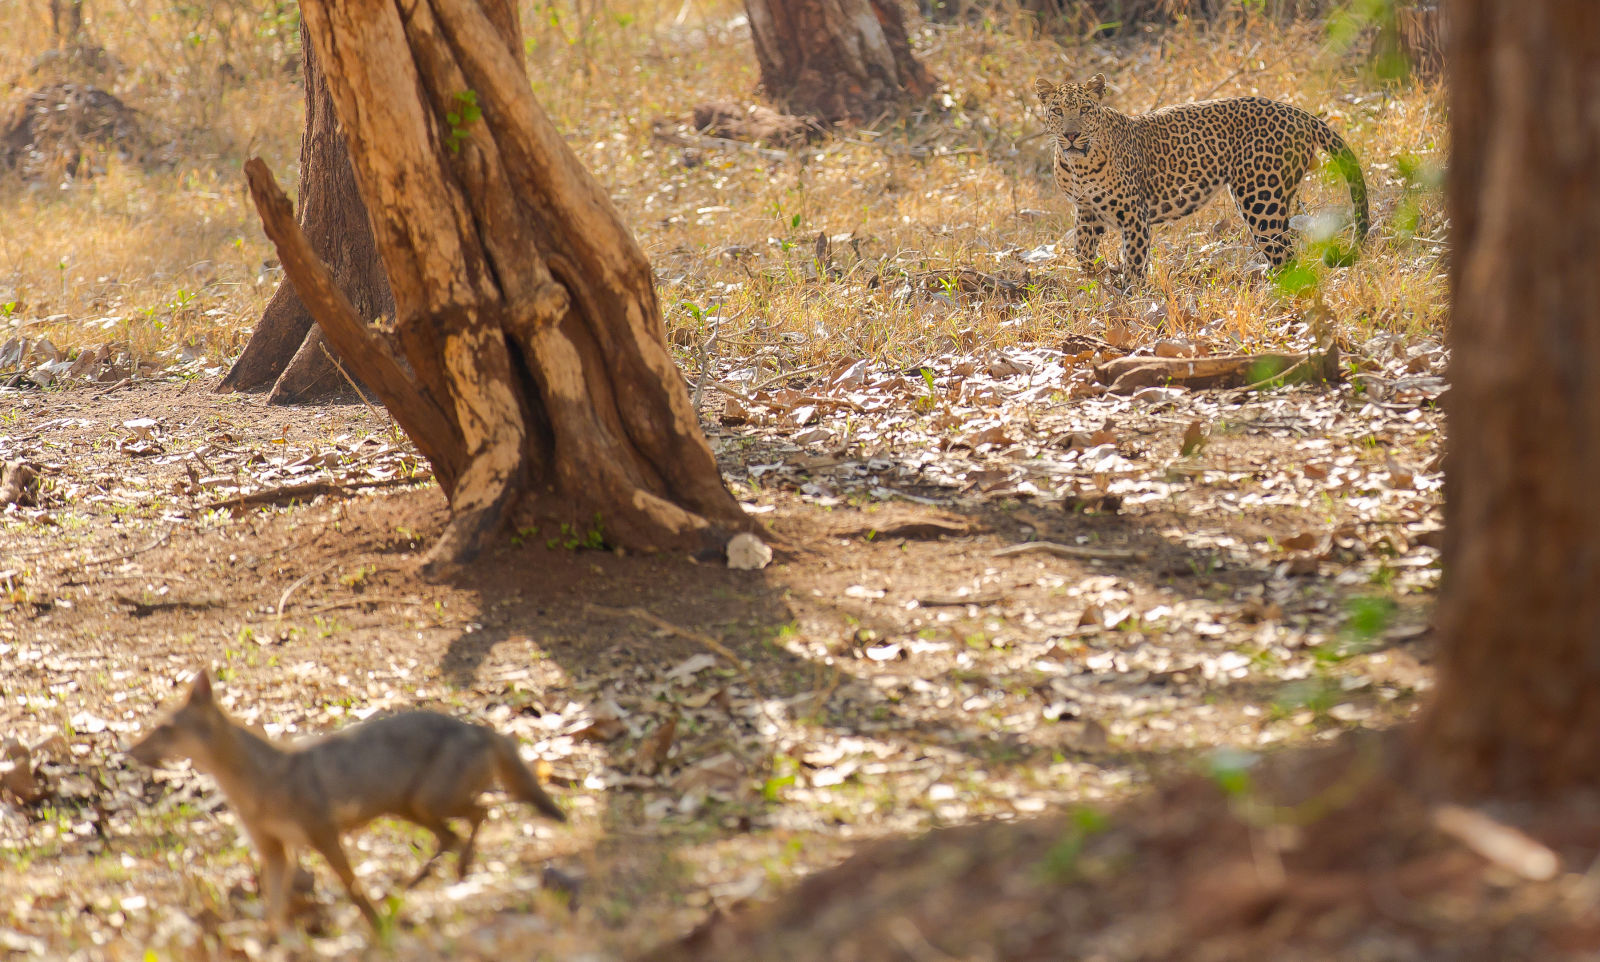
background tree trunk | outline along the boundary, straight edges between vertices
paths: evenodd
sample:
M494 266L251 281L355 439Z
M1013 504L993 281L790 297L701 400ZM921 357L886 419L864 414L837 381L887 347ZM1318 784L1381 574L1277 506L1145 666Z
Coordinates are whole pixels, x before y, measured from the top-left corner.
M530 93L513 0L305 0L301 12L345 132L357 183L369 208L385 212L374 226L378 250L394 286L397 340L415 377L340 293L258 159L246 165L253 193L290 278L351 370L368 382L428 457L451 504L452 520L427 561L435 571L470 559L519 501L615 545L646 549L719 549L732 532L756 528L724 486L667 345L649 265L603 189L585 170Z
M925 96L936 86L932 76L912 54L899 0L745 0L764 88L772 99L790 113L812 115L830 123L847 120L868 121L908 99Z
M301 140L299 193L300 225L359 315L368 319L394 315L393 298L375 247L368 214L359 193L327 85L302 23L301 38L307 114ZM348 385L329 357L338 356L326 347L326 341L290 281L286 277L263 312L249 342L217 390L226 391L255 391L271 386L268 403L293 404L347 393Z
M78 45L83 19L83 0L50 0L49 6L54 43L58 49L72 49Z
M1456 787L1513 795L1600 784L1600 511L1594 487L1600 468L1600 110L1600 5L1591 0L1460 0L1452 7L1450 102L1453 147L1448 185L1454 255L1450 421L1448 445L1446 577L1437 618L1442 635L1438 694L1426 728L1431 749Z

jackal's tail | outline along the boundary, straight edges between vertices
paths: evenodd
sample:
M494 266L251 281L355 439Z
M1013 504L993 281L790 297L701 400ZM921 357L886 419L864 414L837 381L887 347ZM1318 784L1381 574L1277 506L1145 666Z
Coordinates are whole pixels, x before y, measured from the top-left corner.
M1354 153L1345 141L1330 125L1322 123L1320 147L1327 152L1347 183L1353 204L1358 243L1364 240L1370 229L1370 217L1367 191L1360 165Z
M540 812L557 821L566 821L565 813L538 783L534 774L520 758L514 741L497 733L493 733L492 740L496 773L501 786L514 797L534 805Z

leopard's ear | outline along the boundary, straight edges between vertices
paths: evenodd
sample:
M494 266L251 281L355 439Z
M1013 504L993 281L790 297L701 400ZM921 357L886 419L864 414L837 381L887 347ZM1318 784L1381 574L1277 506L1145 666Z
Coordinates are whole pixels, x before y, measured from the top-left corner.
M1035 79L1035 87L1037 95L1041 101L1045 101L1057 90L1057 85L1041 77Z
M1102 99L1104 94L1106 79L1103 74L1097 73L1090 78L1085 85L1085 89L1097 100Z

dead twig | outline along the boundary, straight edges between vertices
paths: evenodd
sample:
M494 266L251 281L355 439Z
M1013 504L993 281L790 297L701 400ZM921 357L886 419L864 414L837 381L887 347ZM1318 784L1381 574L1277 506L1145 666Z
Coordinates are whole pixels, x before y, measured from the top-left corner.
M647 623L664 632L696 642L735 665L751 682L748 665L736 654L722 643L708 634L676 625L641 607L618 608L590 603L585 607L595 613L616 616L630 616Z
M843 673L836 659L830 659L829 667L831 671L827 684L817 691L813 697L811 713L813 719L820 718L823 709L841 684Z
M1034 541L1003 547L992 552L992 557L1008 557L1034 553L1043 553L1058 557L1077 560L1140 561L1147 557L1147 552L1138 549L1067 545L1046 541Z
M319 341L317 346L366 407L375 420L382 420L378 412L366 397L356 382L346 370L340 361L328 349L325 342Z
M248 494L210 503L204 506L204 510L237 509L255 505L276 505L306 500L323 495L347 494L359 490L425 482L433 478L431 471L422 471L402 477L346 482L325 481L309 482L266 489Z
M278 603L275 609L275 620L281 620L285 609L293 594L301 587L313 578L321 575L343 563L345 559L340 559L329 563L302 576L290 584L280 596Z
M179 599L150 601L143 601L128 595L120 594L113 596L115 601L130 608L130 615L135 618L144 618L158 611L176 610L181 611L199 611L222 607L221 602L214 600L191 601Z
M826 364L816 364L775 374L761 380L742 385L734 382L718 380L711 383L723 392L747 401L752 400L751 395L781 381L815 372L824 368ZM852 402L835 398L825 398L826 403L851 407L856 410L860 410L860 406Z
M102 391L94 395L95 400L103 399L123 388L131 386L134 382L134 378L130 376L121 379Z
M1258 40L1241 59L1247 66L1239 68L1219 81L1206 91L1193 100L1202 101L1208 100L1230 83L1242 77L1263 73L1267 70L1275 68L1289 57L1288 53L1276 59L1269 64L1252 68L1248 66L1249 61L1254 58L1262 45Z
M986 593L986 594L966 596L954 595L933 595L916 598L919 607L961 607L969 605L985 606L997 603L1004 599L1004 595L999 593ZM1022 553L1013 551L1013 554ZM1013 547L1024 547L1020 545Z
M1292 364L1287 368L1273 375L1243 386L1233 393L1242 395L1257 391L1271 385L1275 382L1288 383L1291 376L1307 366L1312 356L1308 355Z
M128 559L161 546L168 541L175 526L169 526L157 539L145 545L114 556L98 559L92 559L79 565L74 565L63 568L56 572L57 577L76 571L81 571Z
M1454 838L1482 858L1529 881L1547 881L1555 876L1561 867L1560 858L1550 848L1513 826L1497 821L1483 812L1457 805L1443 805L1433 812L1434 825L1442 832Z
M793 154L787 151L761 147L753 144L731 139L700 134L692 134L658 128L652 131L652 138L674 146L697 148L732 149L752 152L768 160L785 161L793 159Z
M750 386L749 391L758 391L777 383L788 379L815 372L827 365L819 363L800 368L775 374L754 383Z
M1117 394L1130 394L1144 387L1176 385L1194 389L1246 387L1252 389L1281 380L1287 381L1292 373L1296 381L1311 380L1332 383L1339 380L1339 354L1335 348L1322 353L1298 354L1211 355L1189 358L1166 358L1150 356L1128 356L1114 359L1094 367L1096 380L1108 385L1107 392Z
M418 606L425 603L418 599L407 599L396 596L361 596L341 601L326 603L302 610L302 615L311 615L336 610L359 607L365 605L378 605L387 604L399 606Z
M711 334L705 341L697 345L700 374L695 385L692 398L692 405L696 411L700 411L705 388L710 378L710 355L718 339L723 320L719 312L713 319ZM740 311L728 320L736 320L744 311Z

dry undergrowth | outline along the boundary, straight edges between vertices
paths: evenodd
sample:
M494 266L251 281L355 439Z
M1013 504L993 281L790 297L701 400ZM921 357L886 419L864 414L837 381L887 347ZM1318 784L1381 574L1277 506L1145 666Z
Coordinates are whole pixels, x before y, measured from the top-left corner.
M1440 155L1444 128L1436 89L1378 89L1360 71L1363 47L1332 44L1322 24L1222 23L1093 43L1017 34L1009 25L925 25L917 48L946 86L935 101L872 128L786 152L672 146L652 134L686 121L697 103L751 98L759 82L736 2L676 4L634 0L580 23L564 3L524 10L531 69L541 99L621 205L659 271L663 306L678 343L702 345L716 332L715 353L757 356L774 371L858 357L916 361L962 337L1000 346L1128 322L1258 347L1264 319L1299 319L1305 309L1264 279L1242 225L1225 197L1190 219L1158 230L1150 297L1130 301L1040 245L1061 244L1074 216L1049 182L1047 150L1032 112L1032 77L1107 73L1115 104L1131 112L1186 99L1251 93L1286 99L1328 116L1356 148L1372 190L1375 231L1359 265L1321 272L1324 303L1357 342L1368 329L1437 333L1443 318L1441 205L1435 192L1420 189ZM97 178L0 182L13 228L0 237L0 336L44 337L67 349L119 340L145 356L183 339L231 356L280 277L241 185L241 161L257 152L287 178L295 162L300 106L292 23L276 4L233 2L192 12L148 1L90 5L89 35L112 54L107 70L78 80L100 83L138 110L169 161L144 167L110 158ZM965 267L1026 281L1023 296L958 312L927 274ZM49 43L30 6L0 9L0 60L32 64ZM1341 187L1324 177L1307 185L1309 209L1346 205ZM17 90L33 89L67 68L49 64L11 78ZM817 259L819 233L832 238L824 264Z

